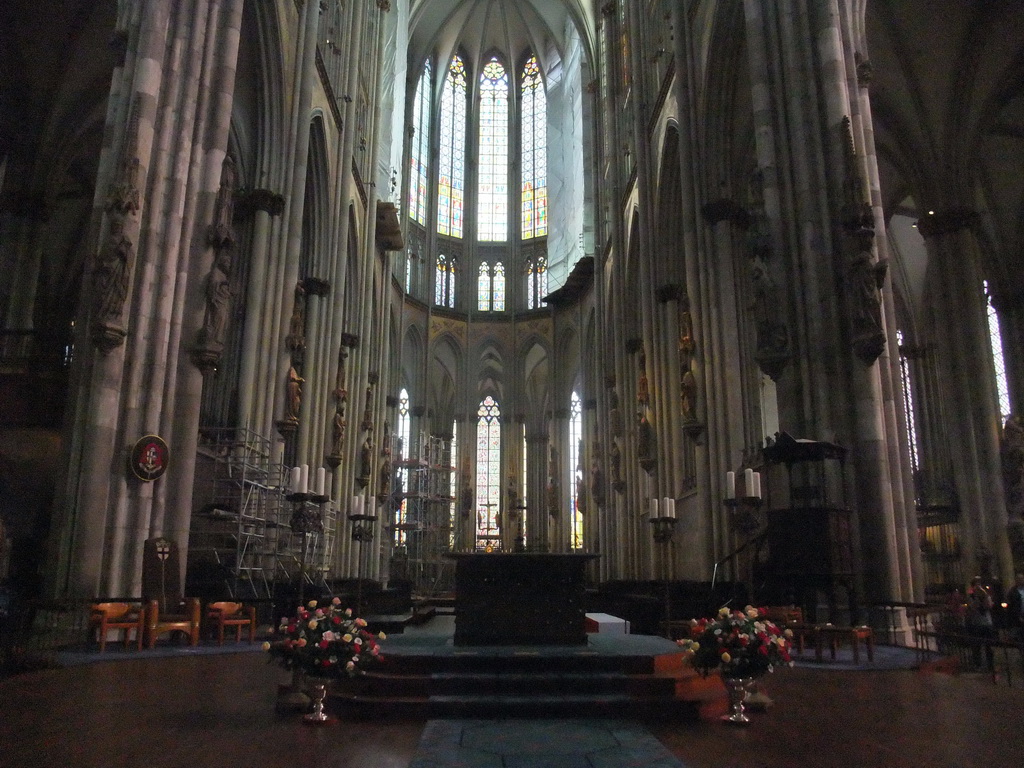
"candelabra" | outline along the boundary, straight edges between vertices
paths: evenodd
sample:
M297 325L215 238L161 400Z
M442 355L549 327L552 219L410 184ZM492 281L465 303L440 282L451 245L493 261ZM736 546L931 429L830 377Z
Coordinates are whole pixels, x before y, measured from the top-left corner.
M346 516L352 524L351 535L352 539L357 545L357 581L356 614L360 616L362 609L361 605L363 581L363 544L372 542L374 538L374 528L378 516L371 514L365 514L363 504L363 497L358 496L353 499L353 511Z
M736 472L726 472L726 498L722 501L730 513L731 524L741 541L734 554L738 555L742 554L749 601L754 602L754 579L753 575L754 557L752 553L746 551L751 542L751 537L761 526L759 511L763 503L761 494L760 473L747 469L743 472L745 496L736 496Z
M293 504L293 510L289 526L292 533L302 535L299 573L298 600L300 605L304 604L304 590L307 577L307 565L310 535L324 532L322 505L329 501L329 497L325 495L312 494L307 492L294 492L286 495L285 499Z
M651 510L649 521L652 525L653 540L663 548L662 556L664 575L664 615L665 637L672 639L670 581L670 572L667 554L667 548L674 535L678 521L675 511L675 499L671 498L660 499L651 499Z

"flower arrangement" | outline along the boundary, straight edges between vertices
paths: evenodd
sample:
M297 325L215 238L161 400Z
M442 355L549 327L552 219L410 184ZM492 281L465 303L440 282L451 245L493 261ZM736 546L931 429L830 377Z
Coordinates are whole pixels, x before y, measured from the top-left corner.
M766 610L747 606L743 611L721 608L714 619L703 618L691 621L691 637L676 642L690 658L694 667L706 676L711 670L720 669L723 677L755 677L774 670L775 666L782 664L792 665L791 652L792 630L783 630L765 618Z
M337 676L343 673L354 676L371 664L384 660L378 640L386 639L385 633L374 634L366 629L367 623L363 618L354 618L351 609L341 607L341 600L335 596L329 605L321 609L315 600L299 607L294 617L283 617L276 632L282 639L264 643L263 648L287 670L299 670L311 676Z

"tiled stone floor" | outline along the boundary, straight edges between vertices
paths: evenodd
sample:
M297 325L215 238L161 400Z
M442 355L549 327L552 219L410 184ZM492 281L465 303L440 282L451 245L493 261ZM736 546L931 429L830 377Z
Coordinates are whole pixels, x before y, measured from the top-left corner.
M299 717L274 715L276 689L288 676L258 652L115 661L24 674L0 682L0 768L195 768L235 766L250 768L407 768L417 752L427 722L421 720L368 719L337 721L322 727L304 726ZM912 671L842 671L816 665L782 670L764 680L762 688L777 702L768 712L752 714L753 722L745 728L713 722L683 723L665 720L640 723L687 768L760 767L826 768L830 766L883 767L1017 768L1024 763L1024 687L993 686L984 676L950 676Z
M685 768L676 758L642 726L636 723L607 720L556 720L504 719L500 720L430 720L426 724L419 748L409 768L564 768Z

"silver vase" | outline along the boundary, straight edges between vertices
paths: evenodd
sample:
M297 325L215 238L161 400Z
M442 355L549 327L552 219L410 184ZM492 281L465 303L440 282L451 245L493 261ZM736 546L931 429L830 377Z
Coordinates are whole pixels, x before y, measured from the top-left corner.
M740 677L726 677L722 679L726 686L729 697L730 713L721 717L722 721L734 724L746 724L750 722L744 711L744 703L747 693L747 687L752 678Z
M327 722L329 718L324 711L324 700L326 696L326 686L320 682L312 686L311 696L313 704L312 711L303 716L304 723L315 724L321 724Z

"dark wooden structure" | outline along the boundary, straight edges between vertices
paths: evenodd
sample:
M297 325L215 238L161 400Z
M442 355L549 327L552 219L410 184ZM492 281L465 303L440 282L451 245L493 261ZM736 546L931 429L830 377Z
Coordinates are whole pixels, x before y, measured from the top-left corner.
M767 541L770 554L770 577L778 591L802 605L813 620L822 620L816 615L819 601L823 596L828 604L828 621L848 623L839 614L848 610L850 623L860 620L858 579L859 567L854 555L858 535L856 517L848 505L844 478L845 448L829 442L797 439L782 432L775 441L762 450L769 474L770 495L767 512Z
M446 556L456 560L455 645L580 645L586 643L585 620L585 565L598 555L539 553L451 553Z

